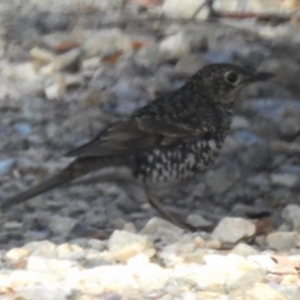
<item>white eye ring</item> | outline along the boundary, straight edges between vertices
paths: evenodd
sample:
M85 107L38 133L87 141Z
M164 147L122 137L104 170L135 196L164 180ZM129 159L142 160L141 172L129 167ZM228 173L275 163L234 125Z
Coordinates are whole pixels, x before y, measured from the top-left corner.
M236 86L238 85L240 81L240 77L238 73L231 71L229 71L225 73L224 77L227 83L232 84L230 85Z

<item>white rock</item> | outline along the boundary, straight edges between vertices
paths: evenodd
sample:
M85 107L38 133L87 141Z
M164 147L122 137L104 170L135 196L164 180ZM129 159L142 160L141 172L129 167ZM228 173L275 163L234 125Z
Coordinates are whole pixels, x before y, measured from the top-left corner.
M247 256L251 255L255 255L259 253L258 250L257 250L249 245L248 245L244 243L240 243L234 247L231 251L232 254L234 254L247 257Z
M56 56L56 58L50 63L40 69L40 74L45 75L43 76L48 76L73 64L77 60L78 60L81 54L81 50L79 49L73 49L63 54Z
M209 266L211 267L218 268L224 267L225 270L229 265L233 267L234 267L240 264L246 263L246 259L238 255L232 254L230 254L226 256L216 254L212 254L210 255L206 255L204 258L205 263Z
M65 244L62 244L56 247L57 258L58 257L60 259L67 259L65 258L69 257L70 253L72 253L73 250L72 249L71 245L67 243L63 243Z
M56 258L56 245L46 240L47 241L32 242L25 244L22 248L27 250L29 251L31 255L44 257L47 258Z
M25 270L13 270L15 271L11 272L6 280L2 280L4 279L2 277L0 281L0 286L12 286L15 288L19 288L27 285L31 285L35 284L40 283L41 279L41 274L38 272L31 271Z
M69 261L65 260L51 259L43 258L35 256L30 256L27 261L27 264L26 269L30 271L36 272L47 273L57 276L73 270L78 270L78 267L76 263Z
M257 264L264 270L270 272L275 269L276 264L275 262L270 256L266 255L250 255L247 259L247 261L252 262Z
M238 281L245 287L247 287L256 281L260 281L264 280L264 273L256 264L247 262L245 259L239 256L231 254L227 256L219 255L205 255L204 258L208 265L200 266L197 264L178 264L174 267L173 276L184 277L185 279L189 279L195 281L200 289L219 292L224 292L228 289L233 290L239 288L234 284Z
M165 265L169 267L176 265L177 263L181 263L184 262L186 256L190 254L195 252L196 246L194 242L194 238L190 236L187 236L177 242L166 246L158 253L158 257L162 259L163 260Z
M36 66L31 62L28 62L20 64L17 65L15 70L16 72L16 78L20 80L33 81L37 81L39 78L39 74L38 74Z
M178 0L166 0L163 5L162 10L163 8L163 12L172 17L176 17L191 18L199 7L206 1L202 0L184 0L186 1ZM200 12L199 17L199 18L204 19L208 16L207 15L203 15L203 12Z
M255 234L256 230L256 228L252 221L240 218L224 217L219 223L212 233L212 237L221 241L221 242L230 243L235 243L245 238L247 238L251 237Z
M66 90L67 85L66 80L66 76L62 74L57 74L59 75L55 76L54 80L51 80L51 82L45 89L45 94L48 100L56 100L60 99Z
M148 253L148 254L152 253L151 257L155 252L153 248L151 240L145 235L141 235L126 231L115 230L108 241L108 245L109 251L113 259L120 261L126 261L130 258L140 253ZM152 251L148 251L152 249Z
M184 230L176 226L169 222L159 218L155 217L150 219L143 229L142 229L140 233L149 236L153 241L158 240L160 240L167 244L169 243L173 243L179 240L182 236L184 232Z
M83 44L84 51L87 57L96 56L103 53L108 52L113 50L118 51L116 50L121 50L125 52L131 50L132 47L131 40L126 34L119 29L115 28L110 29L104 29L96 31L91 31L86 34L85 42Z
M64 77L64 82L66 87L77 87L81 86L85 84L85 79L82 74L65 74Z
M30 252L28 249L22 248L14 248L10 250L6 253L5 257L11 260L17 260L25 258L29 256Z
M104 266L98 267L80 272L78 278L76 278L78 282L83 282L84 288L80 289L85 293L100 293L104 291L111 290L117 291L122 288L128 287L133 288L138 288L138 283L134 275L127 266L121 265L113 265L111 266Z
M287 298L277 291L269 286L268 284L262 283L255 283L254 286L248 289L241 289L230 294L230 300L251 299L252 300L287 300Z
M168 270L164 269L160 266L158 264L150 263L149 258L143 254L139 254L129 259L127 264L129 269L139 278L139 282L141 287L147 287L147 289L157 289L157 286L163 286L171 272Z
M118 9L122 7L122 0L103 0L99 1L91 0L82 0L74 2L73 0L64 0L63 2L59 0L32 0L29 2L35 5L35 7L45 11L49 10L52 12L56 12L57 11L61 13L65 10L74 9L74 5L76 5L77 9L81 10L85 8L88 9L90 6L90 8L94 8L102 11L105 10L111 10L111 14L114 9Z
M139 268L140 267L144 265L148 265L150 262L149 258L144 254L142 253L140 253L135 256L131 257L127 262L127 265L133 269Z
M299 286L295 284L293 284L283 285L282 282L279 284L275 284L277 285L273 286L276 290L285 296L289 299L300 299L300 293Z
M243 12L264 13L285 13L292 12L296 7L297 1L292 1L270 0L253 0L249 1L247 0L243 1L239 0L230 0L232 1L224 0L214 0L214 9L225 12L236 12L234 13Z
M39 60L43 62L48 63L54 60L55 59L55 55L51 52L45 49L37 47L35 47L30 50L30 54L32 58Z
M288 250L295 247L296 246L297 238L297 233L295 232L274 232L269 234L268 235L266 241L269 248L279 251Z
M16 299L33 300L41 299L46 300L65 300L69 299L72 294L72 290L64 285L63 285L59 283L54 284L52 283L46 283L48 284L36 285L31 285L24 287L21 289L17 291L15 300Z
M82 68L85 70L93 70L97 68L98 68L101 63L101 61L99 57L97 56L98 57L93 57L85 59L82 62Z
M86 7L91 6L99 8L99 10L109 10L113 11L114 9L118 9L122 7L123 3L123 1L121 0L103 0L99 1L89 0L83 0L85 1L81 1ZM71 0L71 5L74 5L72 1Z
M160 43L159 48L160 51L165 59L169 59L180 58L189 55L191 51L191 42L187 34L183 32L177 32L179 33L170 36L165 39Z
M64 92L65 92L65 88L60 85L56 83L53 84L49 86L44 89L46 97L49 100L56 100L60 99Z

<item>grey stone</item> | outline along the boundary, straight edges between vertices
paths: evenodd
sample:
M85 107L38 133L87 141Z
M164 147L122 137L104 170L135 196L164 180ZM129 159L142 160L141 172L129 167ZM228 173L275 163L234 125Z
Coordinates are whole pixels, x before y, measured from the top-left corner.
M121 30L117 28L109 28L105 29L91 31L88 33L90 34L86 36L84 46L83 48L86 54L86 57L91 57L96 56L100 53L105 56L106 55L121 50L126 51L131 50L131 41L129 37Z
M213 238L225 243L235 243L243 239L248 238L254 236L256 229L254 223L248 220L240 218L224 217L218 224L212 233Z
M230 175L228 171L225 167L222 167L216 170L211 170L207 172L206 177L206 182L212 193L220 194L224 192L229 189L232 185L233 183Z
M238 243L231 251L231 253L242 256L246 257L250 255L256 255L260 252L251 246L244 243Z
M296 245L297 240L297 236L296 232L273 232L268 235L266 240L267 244L268 247L277 251L290 250L290 249L295 247Z
M292 230L299 230L300 228L300 205L290 204L283 209L282 214L283 219L290 225L292 226Z
M41 32L45 34L46 33L57 30L66 30L70 24L70 18L65 14L53 13L55 14L49 13L50 14L45 13L41 13L36 16L35 23L36 28Z
M263 143L261 144L256 144L251 146L245 150L240 153L239 157L242 163L249 168L258 169L265 167L269 164L270 160L270 150L267 144Z
M160 54L158 46L154 44L147 47L144 47L139 50L134 57L135 62L140 66L145 68L148 70L152 71L156 70L159 65L160 59Z
M87 246L92 247L90 248L94 249L98 251L101 251L105 249L107 245L107 241L103 240L93 239L89 239L87 242Z
M164 243L172 243L178 241L185 231L169 222L156 217L150 219L143 229L142 229L140 233L146 235L150 237L152 241L161 241Z
M186 221L188 224L193 226L197 228L208 228L212 226L212 222L209 221L205 219L205 218L198 214L191 214L187 217Z
M13 166L16 161L15 159L8 159L0 161L0 175L2 175L9 171Z
M77 223L77 220L69 217L66 217L55 215L53 216L52 216L48 225L50 230L55 234L67 235L70 233Z
M239 204L235 204L229 214L231 216L240 217L245 218L258 216L262 214L272 214L273 210L272 208L266 205L258 205L252 206L254 205L249 205L238 203Z
M247 181L250 185L255 187L264 192L268 192L270 190L271 186L270 178L269 177L267 173L260 173L248 178Z
M247 118L244 117L239 115L235 115L237 116L234 116L231 124L231 129L233 130L242 129L246 129L250 127L250 123Z
M233 53L228 51L207 51L209 52L205 53L204 58L207 63L232 63L233 61Z
M14 125L14 129L19 133L23 135L23 136L27 136L31 134L32 132L32 128L29 123L23 122L16 122Z
M282 136L286 138L291 138L293 139L300 131L300 123L299 118L295 117L291 117L284 120L282 121L284 122L280 122L279 131Z
M298 175L285 173L283 174L271 174L271 181L273 185L282 186L288 188L294 188L300 186L300 180Z
M8 221L10 222L5 222L3 226L4 229L12 231L14 230L18 230L23 227L22 223L15 221Z

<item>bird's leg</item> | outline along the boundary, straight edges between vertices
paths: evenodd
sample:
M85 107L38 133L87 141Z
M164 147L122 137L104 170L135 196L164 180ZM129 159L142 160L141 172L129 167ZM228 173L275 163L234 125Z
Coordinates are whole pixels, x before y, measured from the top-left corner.
M217 15L217 14L214 9L213 6L213 4L214 0L206 0L202 3L201 3L194 13L193 12L192 19L195 19L197 15L198 15L200 11L206 7L208 8L209 14L208 18L212 17Z
M171 214L164 209L160 204L157 198L152 196L150 197L148 197L148 201L153 208L159 212L162 216L164 218L174 224L184 229L186 229L192 232L198 231L197 230L197 228L186 223L187 222L182 222L180 221Z
M168 212L164 209L156 198L152 196L148 197L144 188L133 181L127 178L121 178L123 177L116 178L116 174L110 174L112 175L105 174L101 174L87 179L78 180L67 185L89 184L104 183L110 183L119 185L134 202L137 203L149 202L150 205L157 211L158 211L163 218L180 227L188 230L194 232L198 229L186 223L181 221L177 218Z

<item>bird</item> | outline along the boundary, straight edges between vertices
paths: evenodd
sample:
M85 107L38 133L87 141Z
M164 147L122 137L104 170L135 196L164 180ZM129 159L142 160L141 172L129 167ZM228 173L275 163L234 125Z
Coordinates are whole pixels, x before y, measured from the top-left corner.
M273 73L253 71L236 65L224 63L206 65L188 79L182 87L168 94L159 97L134 112L127 119L111 124L88 143L66 154L74 159L67 167L49 179L4 201L0 206L3 212L13 206L58 187L74 183L83 176L99 171L101 173L96 180L103 181L114 181L122 183L124 187L136 187L140 196L141 192L153 207L165 218L179 226L192 230L192 228L180 221L163 209L158 200L165 190L172 190L181 184L188 182L209 168L216 158L228 133L235 109L235 102L241 90L246 86L254 82L267 80L275 76ZM128 192L133 198L136 192Z

